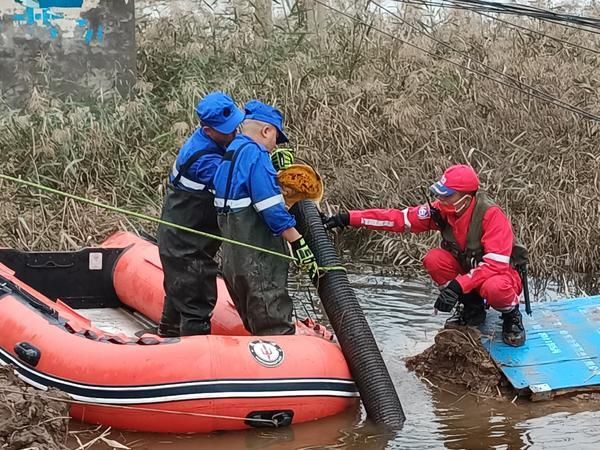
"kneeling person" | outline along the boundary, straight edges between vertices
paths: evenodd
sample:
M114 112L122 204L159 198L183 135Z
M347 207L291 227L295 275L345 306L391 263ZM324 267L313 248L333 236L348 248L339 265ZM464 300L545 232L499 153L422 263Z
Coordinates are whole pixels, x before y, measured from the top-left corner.
M500 207L479 190L479 177L472 167L464 165L455 165L448 168L439 181L433 184L430 189L437 199L431 205L421 205L402 209L374 209L344 212L325 219L326 228L350 226L397 232L419 233L432 230L440 230L442 237L441 248L432 249L424 256L423 263L432 280L440 286L441 292L434 306L442 312L450 312L457 303L461 304L455 315L447 321L448 326L452 324L477 326L485 320L484 297L490 306L503 314L503 342L513 346L522 346L526 336L519 307L519 296L522 290L522 283L516 267L527 263L526 249L515 242L510 221Z

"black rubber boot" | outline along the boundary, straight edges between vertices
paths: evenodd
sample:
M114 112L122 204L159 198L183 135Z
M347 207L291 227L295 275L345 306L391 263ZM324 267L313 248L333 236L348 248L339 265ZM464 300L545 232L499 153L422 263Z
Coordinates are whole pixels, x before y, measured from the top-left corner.
M522 320L522 316L517 305L513 310L507 313L502 313L503 324L502 327L502 335L504 343L511 346L516 347L522 346L525 342L526 338L526 334Z
M180 332L181 336L209 335L211 334L211 326L210 321L194 320L185 320L185 317L182 321L182 324Z
M158 326L156 332L157 335L161 337L180 337L180 328L172 325L168 325L161 322Z
M475 327L481 325L485 320L486 316L486 312L483 300L477 293L470 293L463 295L458 304L453 315L446 321L445 327L462 326L471 326Z
M481 325L485 321L486 317L486 312L483 298L477 293L472 292L463 296L463 302L465 306L463 314L463 319L466 325L475 327Z
M446 320L445 324L445 328L451 328L465 325L464 316L464 306L462 303L458 303L456 307L452 316Z

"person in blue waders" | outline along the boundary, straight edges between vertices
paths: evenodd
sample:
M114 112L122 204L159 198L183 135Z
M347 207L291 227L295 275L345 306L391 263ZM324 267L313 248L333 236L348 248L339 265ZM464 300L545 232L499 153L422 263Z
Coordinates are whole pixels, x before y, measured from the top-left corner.
M252 99L245 106L245 118L239 135L231 142L214 177L215 197L219 226L224 237L281 253L288 254L286 241L290 243L293 255L303 269L307 270L311 278L317 276L318 267L314 255L296 228L295 218L287 211L281 191L277 182L277 172L290 162L288 151L270 155L277 145L288 141L283 129L283 116L278 109ZM278 256L224 242L222 249L222 259L224 280L246 328L252 335L272 335L295 334L295 327L292 321L293 305L286 288L289 261Z
M234 139L238 127L244 118L244 114L230 97L220 91L206 95L197 105L196 112L200 121L200 126L180 149L169 177L161 218L166 221L215 235L219 234L212 190L212 179L228 144ZM167 226L160 225L158 231L159 253L164 273L165 301L157 332L160 336L168 337L211 334L210 320L217 298L217 289L216 285L217 265L214 258L220 246L220 241Z

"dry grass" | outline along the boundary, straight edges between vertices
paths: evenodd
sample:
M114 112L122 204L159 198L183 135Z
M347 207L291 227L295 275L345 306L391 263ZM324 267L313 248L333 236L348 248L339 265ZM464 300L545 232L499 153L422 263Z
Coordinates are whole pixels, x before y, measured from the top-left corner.
M186 16L139 25L139 81L127 102L107 95L88 106L50 98L42 89L33 97L26 111L5 113L0 120L1 171L154 215L159 213L164 179L179 145L196 124L192 106L209 90L224 89L241 102L253 97L276 103L285 111L289 130L300 155L315 164L326 180L326 208L400 207L424 201L423 191L450 163L469 162L480 171L483 185L511 215L517 234L529 245L534 274L568 281L587 273L587 286L593 285L600 270L600 125L429 56L362 25L337 17L328 24L328 33L317 47L301 34L278 32L270 43L252 43L252 36L219 17L208 22ZM486 63L563 100L600 115L600 78L598 54L487 22L467 13L454 13L448 22L433 28L434 35ZM4 183L1 195L0 242L7 247L70 248L101 240L111 229L134 226L124 218L83 205L35 193ZM392 263L397 267L417 270L424 251L438 241L436 236L408 236L359 231L347 233L343 239L359 255L377 263ZM392 20L372 15L372 23L439 55L484 71L474 63ZM551 25L540 26L520 20L522 24L588 47L599 48L598 36Z

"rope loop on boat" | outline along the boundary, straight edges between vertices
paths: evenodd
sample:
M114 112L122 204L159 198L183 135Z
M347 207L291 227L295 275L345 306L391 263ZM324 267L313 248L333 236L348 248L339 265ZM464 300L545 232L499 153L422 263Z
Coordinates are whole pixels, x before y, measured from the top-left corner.
M45 398L55 401L71 404L93 407L95 406L128 410L142 412L164 413L166 414L183 415L230 420L260 422L268 424L278 428L280 421L270 419L252 418L204 413L171 410L165 409L143 407L138 407L126 405L119 405L100 403L94 403L84 402L72 399L68 399L56 397L49 395L45 395ZM28 392L16 389L12 389L4 387L0 387L0 392L11 393L27 396L36 396L41 394L35 392Z

